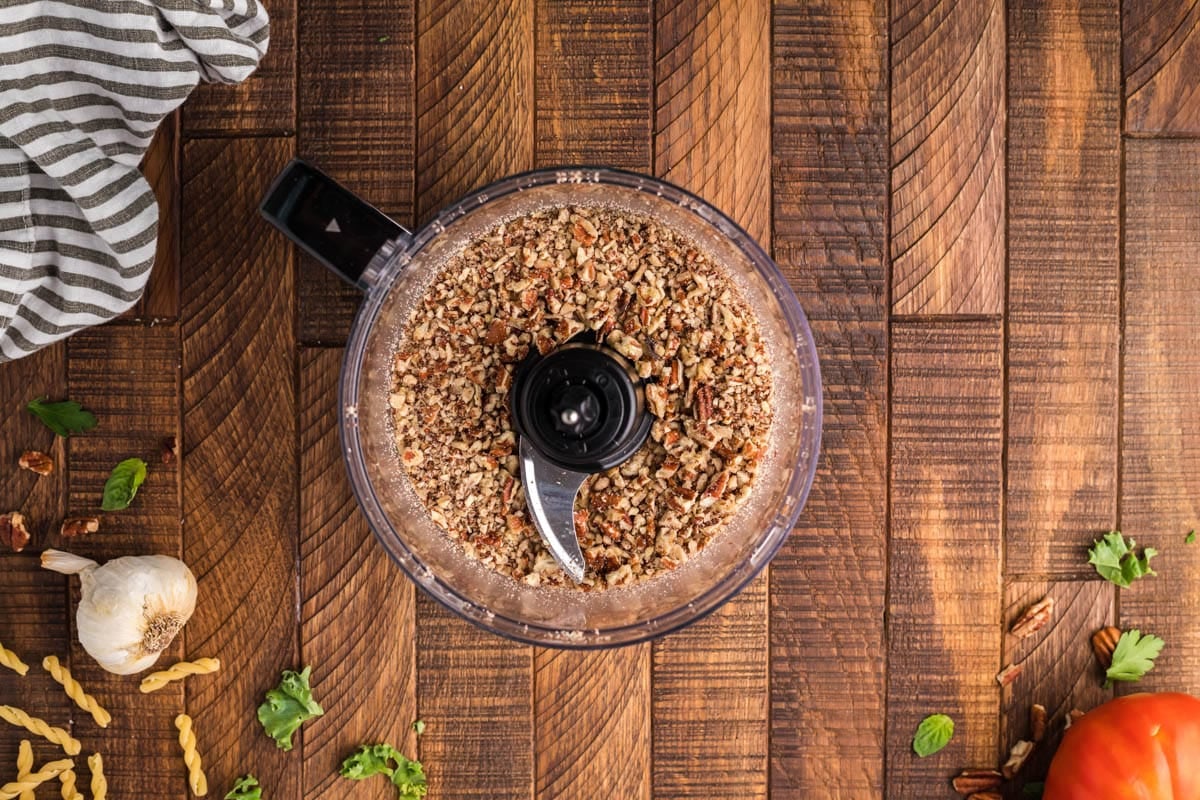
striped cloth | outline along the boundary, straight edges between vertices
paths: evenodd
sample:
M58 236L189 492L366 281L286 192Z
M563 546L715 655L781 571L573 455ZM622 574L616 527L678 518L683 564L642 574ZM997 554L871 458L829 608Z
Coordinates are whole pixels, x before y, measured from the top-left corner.
M0 362L14 360L85 327L105 322L126 310L139 299L154 261L158 216L155 196L137 167L160 121L183 101L199 81L238 82L253 72L268 47L267 11L252 0L0 0Z

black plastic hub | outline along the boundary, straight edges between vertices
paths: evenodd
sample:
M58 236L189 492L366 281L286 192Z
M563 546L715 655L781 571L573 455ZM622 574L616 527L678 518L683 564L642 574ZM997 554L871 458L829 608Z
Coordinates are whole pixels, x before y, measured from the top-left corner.
M641 447L649 433L653 421L645 406L643 387L628 361L612 350L586 341L572 340L542 357L532 356L518 370L510 397L510 407L517 429L544 457L565 468L581 472L599 472L624 462Z

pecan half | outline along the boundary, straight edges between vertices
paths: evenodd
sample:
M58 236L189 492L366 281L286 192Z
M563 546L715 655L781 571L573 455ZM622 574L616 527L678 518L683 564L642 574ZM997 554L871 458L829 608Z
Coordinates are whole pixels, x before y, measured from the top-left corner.
M64 538L72 538L97 532L100 524L98 517L69 517L63 520L60 531L60 535Z
M1034 743L1026 740L1020 740L1011 748L1008 760L1003 765L1001 771L1005 778L1010 779L1017 774L1034 749Z
M30 535L25 525L25 520L22 514L16 511L0 515L0 544L4 544L11 548L13 552L21 552L30 541Z
M1010 629L1010 633L1020 639L1030 636L1045 627L1052 619L1056 603L1052 597L1046 596L1028 608L1014 623Z
M1012 684L1022 672L1024 668L1022 663L1018 663L1007 666L998 673L996 677L997 682L1003 687Z
M18 463L21 468L31 471L42 476L46 476L52 473L54 469L54 463L50 456L43 452L39 451L26 451L20 457Z
M992 790L1000 787L1004 780L1002 773L994 769L965 769L952 780L952 788L961 795L971 795Z
M1113 654L1121 635L1121 630L1114 626L1108 626L1095 632L1091 638L1092 648L1098 662L1106 669L1111 666Z
M1031 738L1035 743L1042 741L1045 735L1047 720L1047 710L1043 705L1034 703L1031 707L1030 712L1030 722Z

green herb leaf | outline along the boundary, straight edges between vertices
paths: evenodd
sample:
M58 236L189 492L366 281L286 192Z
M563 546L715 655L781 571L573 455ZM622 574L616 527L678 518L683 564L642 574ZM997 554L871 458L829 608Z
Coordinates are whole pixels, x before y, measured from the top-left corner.
M322 707L313 699L309 682L312 666L308 666L300 673L285 669L279 686L266 692L266 700L258 709L258 718L267 734L275 740L278 747L286 752L292 749L292 736L302 723L324 714Z
M226 794L224 800L262 800L262 790L257 780L251 773L237 780L232 790Z
M1038 798L1042 797L1044 790L1044 782L1032 782L1024 784L1022 791L1023 796Z
M378 38L378 42L381 43L385 43L390 40L390 36L381 36Z
M1158 554L1153 548L1144 548L1143 555L1139 556L1135 553L1136 541L1131 538L1127 541L1119 531L1111 531L1100 540L1094 541L1094 545L1089 551L1089 562L1102 577L1119 586L1128 588L1133 581L1144 576L1157 574L1149 565L1150 559Z
M1113 653L1112 662L1106 673L1106 688L1110 687L1113 681L1133 682L1138 680L1154 667L1154 661L1159 655L1165 644L1161 638L1148 634L1143 637L1137 629L1122 634Z
M29 402L26 407L28 411L36 416L57 435L67 437L73 433L81 433L96 426L97 422L95 416L90 412L83 409L79 403L72 401L64 401L47 403L44 398L39 397Z
M362 780L375 775L386 775L396 788L398 800L418 800L427 794L427 780L420 762L409 759L389 744L383 743L375 745L363 745L353 754L345 759L339 772L342 776L351 780Z
M919 757L927 757L943 749L952 738L954 731L954 722L949 716L942 714L935 714L926 717L919 725L913 740L913 749Z
M144 481L147 475L147 464L139 458L130 458L119 463L113 470L106 482L103 490L102 509L106 511L114 511L123 509L128 507L136 495L138 489Z
M421 735L425 732L426 724L423 720L416 720L412 725L413 729L419 737Z
M1196 531L1193 529L1186 535L1185 540L1185 544L1193 544L1196 540Z

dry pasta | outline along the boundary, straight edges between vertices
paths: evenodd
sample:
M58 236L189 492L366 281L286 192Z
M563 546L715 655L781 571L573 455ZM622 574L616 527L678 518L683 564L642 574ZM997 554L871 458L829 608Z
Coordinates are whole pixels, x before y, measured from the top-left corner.
M179 714L174 721L179 733L179 742L183 751L184 761L188 768L189 774L189 784L193 793L197 796L203 796L207 794L207 781L201 765L201 758L197 750L196 737L192 725L192 718L186 714Z
M144 678L140 686L140 692L149 693L162 688L172 681L180 680L190 675L207 674L215 672L220 668L220 661L215 658L201 658L191 661L180 662L165 670L154 672Z
M103 761L102 757L99 753L95 753L88 758L88 762L91 774L91 782L92 800L107 800L107 782L103 772Z
M62 772L59 776L62 786L62 790L61 795L64 800L86 800L78 791L76 787L77 776L73 769Z
M13 651L6 649L0 642L0 666L4 666L22 676L27 674L29 668Z
M18 781L25 779L31 773L33 769L34 760L31 743L27 740L21 740L19 747L17 761L17 768L18 772L17 777ZM35 796L32 790L22 792L19 796L19 800L35 800Z
M0 718L16 726L24 728L34 734L42 737L54 744L58 745L70 756L78 755L81 750L80 742L63 729L51 726L43 720L31 716L20 709L6 705L0 705Z
M108 711L104 709L94 697L86 693L67 668L61 665L57 656L51 655L43 659L42 665L55 681L63 687L66 693L81 709L89 712L100 727L105 728L111 723L111 716Z
M73 768L73 763L69 758L46 763L39 771L31 773L24 778L0 786L0 800L14 800L24 792L34 790L39 786L55 778L63 772Z

